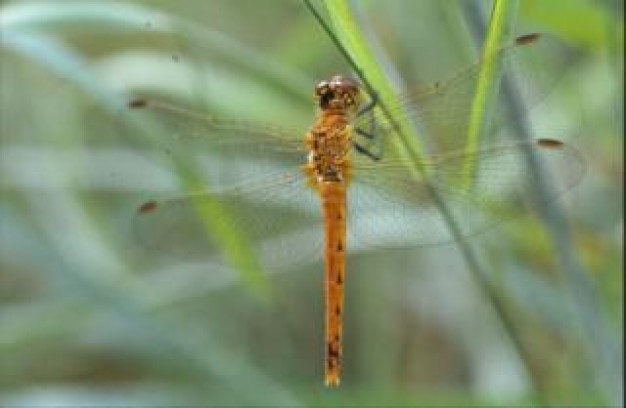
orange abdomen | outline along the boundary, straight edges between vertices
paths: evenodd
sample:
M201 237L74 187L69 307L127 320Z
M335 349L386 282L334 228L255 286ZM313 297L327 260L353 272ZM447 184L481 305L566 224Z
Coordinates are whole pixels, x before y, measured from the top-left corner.
M343 289L345 269L346 231L346 185L342 182L329 181L320 183L320 193L323 209L325 237L324 249L325 253L325 288L326 328L325 345L326 349L325 366L325 384L330 387L338 386L340 381L342 357L342 321L344 293Z

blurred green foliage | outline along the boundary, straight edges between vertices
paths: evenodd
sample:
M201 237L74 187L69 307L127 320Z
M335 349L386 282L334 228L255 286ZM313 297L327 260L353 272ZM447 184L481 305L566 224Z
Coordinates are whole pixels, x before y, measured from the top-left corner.
M277 123L305 132L314 114L310 93L315 81L350 69L300 1L181 1L149 0L131 2L3 1L0 13L0 406L136 405L333 406L528 406L537 398L553 406L595 406L614 403L621 391L623 328L623 160L623 6L620 2L582 1L521 2L512 29L515 35L538 30L555 36L570 48L566 64L538 65L536 70L563 70L558 83L531 115L536 136L562 138L583 152L589 170L584 181L557 204L570 229L572 257L578 261L591 285L590 298L581 298L561 258L554 253L560 248L541 217L524 217L472 240L473 246L515 328L514 334L526 353L521 356L454 245L399 251L382 250L353 253L348 260L344 384L337 390L324 390L322 378L323 338L322 266L319 262L281 270L234 272L227 268L165 260L137 244L131 221L137 205L156 195L184 195L191 181L180 158L197 147L177 144L168 127L157 122L149 129L128 122L123 101L128 94L164 97L231 119ZM447 77L476 60L480 47L472 35L471 7L478 7L486 20L491 9L484 2L371 1L351 5L363 34L384 61L381 66L398 89L413 89ZM289 223L289 216L274 208L273 218ZM301 248L305 258L317 248ZM601 329L589 333L590 320ZM228 245L244 245L250 236Z

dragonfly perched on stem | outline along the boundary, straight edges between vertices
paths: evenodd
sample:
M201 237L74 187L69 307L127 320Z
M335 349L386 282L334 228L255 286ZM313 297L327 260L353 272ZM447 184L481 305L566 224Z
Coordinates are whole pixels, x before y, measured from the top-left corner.
M391 151L398 137L394 124L377 109L375 97L367 102L358 83L345 76L338 75L317 84L313 96L319 111L311 128L301 136L280 126L220 120L204 113L184 108L174 103L147 98L135 98L128 103L129 113L163 125L172 136L170 153L185 155L185 167L192 164L218 170L210 182L221 186L179 197L149 200L139 206L135 221L136 232L144 245L157 251L178 252L182 257L201 254L237 264L237 258L252 256L264 268L280 267L318 251L324 253L325 309L325 384L332 387L339 385L341 373L345 266L346 252L356 248L398 248L449 242L453 238L433 199L434 190L457 222L461 236L469 237L528 210L535 204L532 194L532 172L524 155L530 151L541 158L550 177L561 182L553 188L550 198L556 198L579 182L584 174L584 161L576 150L559 140L546 138L496 144L469 151L463 148L422 157L416 173L414 163ZM448 137L439 141L443 147L452 138L461 138L468 121L470 100L482 64L509 61L541 39L538 34L524 36L452 77L424 91L399 97L397 105L389 108L391 113L406 115L415 125ZM245 242L253 253L241 252L241 248L221 242L233 232Z

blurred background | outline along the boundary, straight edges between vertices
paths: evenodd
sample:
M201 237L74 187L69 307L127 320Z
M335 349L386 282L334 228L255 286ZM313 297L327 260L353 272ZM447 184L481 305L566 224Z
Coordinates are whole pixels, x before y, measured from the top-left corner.
M205 406L518 406L537 404L556 406L608 406L621 402L623 306L623 2L615 1L552 0L520 2L511 30L514 35L537 31L546 33L568 51L534 62L529 82L545 73L558 80L530 113L534 136L560 138L581 151L587 166L586 178L556 203L550 216L526 215L468 241L480 267L478 276L455 245L398 250L358 250L347 257L344 376L340 389L323 388L323 273L315 242L310 248L295 242L284 250L305 255L293 267L257 272L245 267L234 268L163 257L140 246L132 227L136 207L149 198L188 193L183 167L167 157L192 153L198 146L179 139L165 119L152 121L148 132L130 123L124 103L130 95L162 96L230 119L280 124L303 135L315 112L311 99L312 86L320 79L351 70L300 1L182 1L148 0L130 2L0 1L0 255L0 405L5 406ZM352 2L359 25L400 92L446 78L476 60L491 10L491 2L391 1ZM285 214L269 208L269 223L288 219ZM237 159L222 157L225 166Z

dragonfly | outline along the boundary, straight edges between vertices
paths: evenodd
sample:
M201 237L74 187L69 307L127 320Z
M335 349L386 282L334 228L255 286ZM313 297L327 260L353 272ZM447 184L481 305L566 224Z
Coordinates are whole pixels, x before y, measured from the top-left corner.
M174 252L183 257L201 254L235 264L238 256L251 255L263 267L272 268L306 259L308 253L323 254L325 295L324 380L327 387L338 387L341 377L346 254L355 249L413 247L467 239L508 219L524 213L537 204L532 193L534 174L526 157L529 152L540 157L545 172L555 180L548 199L555 199L577 184L584 175L584 160L576 149L560 140L550 138L496 143L470 151L458 148L424 155L416 168L414 160L391 151L400 136L396 123L380 110L375 96L368 98L358 82L346 76L337 75L316 84L313 95L318 114L309 130L303 132L278 125L225 120L160 99L137 97L128 102L128 113L162 125L172 137L165 142L169 153L185 156L182 168L206 166L213 174L205 191L144 201L137 209L134 224L139 238L146 247L161 252ZM462 139L469 119L471 100L478 76L486 63L514 61L513 57L540 40L540 34L527 34L446 80L419 92L399 96L387 112L404 115L416 126L448 137L440 141ZM445 203L447 213L457 222L458 234L452 234L438 202ZM246 243L244 249L226 242L233 233Z

